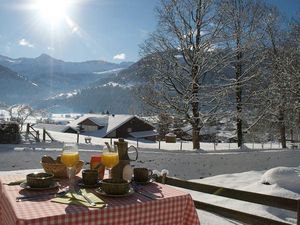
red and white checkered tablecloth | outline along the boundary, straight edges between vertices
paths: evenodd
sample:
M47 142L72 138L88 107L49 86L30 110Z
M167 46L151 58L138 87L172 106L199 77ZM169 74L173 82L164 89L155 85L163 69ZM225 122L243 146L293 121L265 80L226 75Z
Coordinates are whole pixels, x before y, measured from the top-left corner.
M137 193L124 197L115 198L99 196L109 205L105 208L97 209L84 207L84 206L62 204L53 202L47 197L39 200L31 201L16 202L16 197L25 194L38 194L23 189L18 186L10 186L3 184L13 181L24 178L19 175L14 176L4 176L0 177L0 225L80 225L96 225L101 224L110 225L165 225L196 225L200 224L194 205L192 198L189 194L168 186L157 183L152 183L143 187L148 192L153 193L161 198L153 200Z

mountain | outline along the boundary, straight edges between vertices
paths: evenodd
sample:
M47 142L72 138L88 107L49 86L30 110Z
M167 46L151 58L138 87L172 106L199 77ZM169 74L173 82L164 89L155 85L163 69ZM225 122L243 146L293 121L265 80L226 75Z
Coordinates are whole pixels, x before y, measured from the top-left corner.
M62 60L56 59L46 54L42 54L38 57L34 58L20 58L14 59L4 56L0 56L0 64L9 68L17 72L21 73L30 78L42 72L52 72L69 74L84 73L88 73L101 72L114 69L121 68L126 68L134 63L131 62L123 62L119 64L113 63L108 62L100 60L93 60L82 62L66 62Z
M94 82L86 88L81 89L77 92L71 92L58 95L51 98L40 101L34 106L38 108L49 108L51 105L53 111L58 113L63 112L76 112L85 113L90 111L97 112L106 112L107 110L112 113L138 113L142 111L142 105L139 99L135 96L134 87L148 81L147 74L148 70L145 70L145 63L148 63L146 59L142 59L134 64L130 63L128 68L120 70L115 70L107 71L102 73L102 78Z
M16 72L21 74L29 80L41 87L48 96L54 95L65 91L69 91L76 89L84 88L91 84L97 80L100 80L111 71L124 69L131 65L131 62L126 62L118 64L108 62L99 60L94 60L82 62L66 62L62 60L56 59L46 54L43 54L36 58L20 58L14 59L4 56L0 56L0 65L7 67Z
M0 65L0 102L5 102L6 104L25 103L30 103L34 100L40 99L42 97L41 94L41 88L36 85L37 84L31 82L24 77L6 67Z
M144 83L148 81L150 75L154 73L153 72L150 68L149 66L151 63L150 57L146 57L139 60L139 61L129 66L128 68L121 71L117 74L115 80L117 80L122 83L125 84L132 83L130 84Z
M141 112L141 104L132 91L132 89L124 87L111 85L106 85L102 86L94 87L82 89L78 92L71 93L67 93L51 98L37 102L34 106L35 108L42 109L51 108L51 112L58 113L64 113L75 112L79 113L96 112L104 112L108 111L115 114L120 114L137 113Z

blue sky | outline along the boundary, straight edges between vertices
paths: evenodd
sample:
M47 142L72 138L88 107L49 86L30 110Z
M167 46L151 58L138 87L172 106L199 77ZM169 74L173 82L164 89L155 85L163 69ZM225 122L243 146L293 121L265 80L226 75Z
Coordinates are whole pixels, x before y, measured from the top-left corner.
M5 55L13 58L24 57L36 57L43 53L45 53L57 58L67 61L84 61L94 59L99 59L112 62L131 61L137 61L139 58L139 46L147 37L148 33L154 30L156 25L156 18L154 12L154 8L157 4L159 0L68 0L71 2L63 13L65 17L58 21L53 21L51 15L43 16L43 11L35 6L37 1L48 1L46 0L0 0L0 55ZM268 2L277 5L285 14L289 16L293 15L300 10L300 0L268 0ZM58 9L52 13L57 13Z

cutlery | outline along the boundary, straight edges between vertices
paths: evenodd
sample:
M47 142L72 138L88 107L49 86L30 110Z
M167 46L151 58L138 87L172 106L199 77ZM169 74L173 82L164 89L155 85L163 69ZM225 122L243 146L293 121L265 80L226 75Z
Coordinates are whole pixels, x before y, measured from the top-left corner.
M56 192L46 193L35 195L28 196L24 196L16 197L16 201L19 202L23 201L32 200L39 199L45 197L54 195L52 196L57 197L62 197L66 195L67 193L67 191L63 191L59 192Z
M135 192L148 198L153 200L157 199L156 196L151 193L146 193L139 190L135 190Z
M84 196L85 201L86 199L88 203L92 206L96 206L96 204L82 192L80 188L76 190L76 193L82 196L83 198Z
M153 199L157 199L157 196L143 189L141 188L143 187L138 187L140 186L136 184L132 184L132 187L136 193L140 194L148 198Z

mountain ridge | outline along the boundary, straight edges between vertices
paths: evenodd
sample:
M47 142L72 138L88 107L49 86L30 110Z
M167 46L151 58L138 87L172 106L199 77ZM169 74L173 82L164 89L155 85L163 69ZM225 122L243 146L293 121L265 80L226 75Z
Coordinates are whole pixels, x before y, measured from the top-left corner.
M41 54L40 56L33 58L29 58L23 57L14 59L6 56L0 55L0 65L8 68L23 76L23 77L36 84L43 89L43 94L49 97L62 92L68 92L77 89L84 88L97 81L107 77L106 71L121 70L126 68L132 64L132 62L122 62L119 64L108 62L101 60L92 60L81 62L66 62L62 60L54 58L52 56L45 54Z

